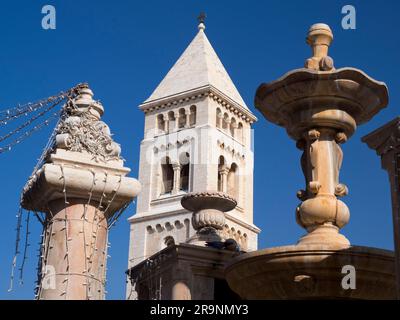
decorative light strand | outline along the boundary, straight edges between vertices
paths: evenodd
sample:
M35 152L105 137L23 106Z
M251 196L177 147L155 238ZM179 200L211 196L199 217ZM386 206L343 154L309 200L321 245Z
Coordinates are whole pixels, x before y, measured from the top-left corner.
M9 293L13 290L14 276L14 272L16 267L18 254L19 254L20 232L21 232L22 220L23 210L21 206L20 205L17 215L16 214L17 219L16 234L15 249L14 256L12 261L12 265L10 279L10 286L8 290Z
M50 105L50 106L34 116L24 123L8 133L8 134L5 135L0 137L0 142L1 142L7 139L11 136L15 134L20 132L23 129L27 127L34 122L34 121L43 116L49 111L58 105L62 100L57 100L56 102Z
M19 281L21 286L23 283L23 274L25 263L27 259L27 250L30 245L29 242L29 236L30 232L29 228L30 216L30 212L29 210L26 219L25 241L24 246L24 252L22 261L20 269L20 274Z
M48 126L51 122L53 120L59 117L61 113L62 112L58 111L48 118L42 123L39 124L35 126L31 129L18 137L10 143L2 147L0 147L0 154L9 151L11 151L14 146L20 143L31 136L36 132L43 128L43 127Z

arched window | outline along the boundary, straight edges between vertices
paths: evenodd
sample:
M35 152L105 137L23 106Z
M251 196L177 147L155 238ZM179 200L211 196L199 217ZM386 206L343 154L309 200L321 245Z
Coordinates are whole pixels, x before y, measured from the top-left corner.
M223 184L223 171L226 165L225 160L223 156L221 156L219 157L218 168L218 191L224 192Z
M185 109L181 108L179 111L179 116L178 127L180 128L184 128L186 124L186 116Z
M157 125L158 133L164 133L165 131L165 123L163 114L159 114L157 117Z
M165 157L161 163L162 177L161 190L161 194L164 194L171 193L173 186L174 173L172 165L169 157Z
M225 112L222 123L222 127L224 130L228 130L228 125L230 121L229 120L229 115L226 113Z
M181 167L180 174L180 190L185 191L189 191L189 183L190 163L190 156L188 152L184 152L180 157L180 163Z
M237 131L237 132L236 136L239 141L244 142L243 139L243 125L240 121L238 124Z
M189 120L190 126L194 126L196 123L196 106L194 105L193 104L190 108L190 118Z
M236 123L236 122L235 118L232 118L230 124L230 133L232 137L235 137Z
M233 197L237 200L238 200L238 189L239 185L238 172L238 166L234 163L233 163L228 173L227 182L227 193Z
M222 126L222 121L221 123L222 117L222 113L220 109L221 108L217 108L216 113L216 126L217 128L221 128Z
M175 116L173 111L170 111L168 114L168 132L173 132L175 127Z
M164 243L166 247L170 247L175 245L175 241L173 237L171 236L167 236L166 238L165 236Z

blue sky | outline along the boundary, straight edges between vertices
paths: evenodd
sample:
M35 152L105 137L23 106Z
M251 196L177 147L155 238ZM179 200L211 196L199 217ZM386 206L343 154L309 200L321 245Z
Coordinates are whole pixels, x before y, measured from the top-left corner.
M7 0L0 3L0 110L51 95L86 80L105 107L104 119L110 126L116 141L122 144L123 155L132 171L132 176L137 177L139 158L139 145L143 135L143 114L136 107L147 98L195 35L197 30L196 16L202 11L207 12L206 33L244 99L260 120L255 125L255 174L254 199L255 223L263 230L259 239L259 248L295 243L304 232L295 222L296 193L304 184L299 162L300 154L293 141L288 138L284 129L267 122L253 106L255 90L260 83L274 80L291 69L302 67L305 59L310 56L310 49L305 43L306 32L312 23L325 22L331 26L335 38L330 50L336 67L350 66L362 69L375 79L385 81L389 88L391 104L368 123L360 127L350 141L343 146L344 154L341 181L348 185L350 193L344 200L351 210L351 219L343 231L353 244L393 249L389 185L386 174L380 167L380 159L360 141L361 137L397 116L400 103L398 64L400 45L398 34L398 17L400 6L399 1L263 1L255 0L243 1L223 0L215 1L185 0L153 1L86 1L80 0L59 1ZM16 285L13 293L7 293L15 239L15 215L18 209L20 191L31 172L52 129L47 128L16 148L12 152L0 155L0 169L2 216L0 232L0 299L32 299L40 229L40 224L32 218L31 241L23 286ZM108 263L108 299L123 299L125 288L124 272L127 267L129 227L126 219L136 211L133 205L125 213L111 232L111 258ZM53 4L57 11L57 29L46 31L41 28L41 8L46 4ZM357 30L343 30L341 26L341 8L348 3L354 5L357 13Z

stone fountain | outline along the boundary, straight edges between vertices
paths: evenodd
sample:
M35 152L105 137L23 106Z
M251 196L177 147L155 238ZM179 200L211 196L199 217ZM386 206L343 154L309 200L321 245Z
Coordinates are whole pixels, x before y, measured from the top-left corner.
M340 181L339 176L343 155L340 144L344 143L353 135L357 126L367 122L388 104L388 91L386 85L371 78L360 70L353 68L334 69L333 59L328 56L328 50L333 38L332 30L326 24L318 23L310 27L306 42L311 46L313 56L305 61L305 68L291 71L276 81L261 85L256 92L255 105L269 121L285 128L289 136L297 142L297 147L303 152L301 158L301 167L305 177L305 189L297 192L297 196L302 202L296 209L296 222L307 231L306 235L300 238L296 245L265 249L239 256L228 265L226 271L226 278L232 289L245 299L316 299L320 298L371 299L391 299L395 297L394 258L392 252L374 248L351 246L349 241L339 230L349 222L350 212L346 204L339 199L348 194L348 188ZM356 288L349 288L343 283L347 270L354 270Z
M234 209L237 204L236 200L227 194L222 192L209 191L188 194L181 199L181 203L184 208L192 212L192 223L193 227L196 231L195 235L188 239L188 244L202 245L206 245L207 242L221 241L227 239L223 239L222 230L225 224L225 213Z

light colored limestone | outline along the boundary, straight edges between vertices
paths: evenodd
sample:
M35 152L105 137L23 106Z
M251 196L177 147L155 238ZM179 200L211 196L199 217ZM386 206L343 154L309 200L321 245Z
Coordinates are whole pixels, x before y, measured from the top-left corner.
M130 169L123 167L123 161L120 157L120 147L112 139L108 126L99 119L103 113L103 106L92 98L93 92L86 86L81 88L74 100L67 103L66 110L66 117L57 128L55 143L45 162L30 178L24 189L22 206L28 210L45 212L46 216L44 223L44 234L40 259L41 271L37 299L54 300L62 300L105 299L105 290L108 229L118 211L125 207L140 191L140 183L135 179L126 177Z
M256 250L259 230L253 223L253 157L251 133L251 125L257 119L246 106L210 44L201 27L195 38L152 95L140 107L145 114L144 138L140 150L139 180L142 185L142 192L138 198L136 214L129 219L131 227L129 255L129 268L137 264L166 247L166 243L173 239L176 244L184 243L195 234L191 221L192 213L184 209L180 203L182 197L190 192L200 192L208 190L218 190L223 178L225 191L232 194L237 201L237 207L225 214L225 223L221 231L224 235L235 239L244 250ZM189 159L188 185L185 190L179 187L182 182L182 168ZM134 298L129 284L126 295ZM164 176L169 176L170 183L165 184ZM220 157L224 158L224 163L220 165Z
M145 102L149 102L198 88L211 85L219 90L245 108L247 107L209 41L205 33L203 28L200 28L198 33L155 90Z
M333 65L333 59L328 56L328 49L333 37L330 28L324 24L315 24L310 28L306 42L312 47L313 56L306 61L305 68L292 71L272 83L261 85L256 92L255 105L268 120L285 128L291 138L297 140L297 147L302 150L301 165L306 181L306 189L298 191L297 196L303 202L296 208L296 221L309 232L300 239L297 245L266 249L241 255L228 263L225 274L230 287L244 299L395 299L394 261L392 252L371 248L350 246L349 241L338 232L349 220L349 209L339 198L348 194L347 187L338 179L343 156L340 144L345 142L354 132L357 125L367 122L388 103L388 93L385 84L372 79L359 70L351 68L335 69ZM342 271L345 266L354 267L356 286L349 291L341 284L345 275Z
M394 299L396 295L395 288L395 277L393 252L385 250L365 247L354 246L344 249L342 245L315 244L309 245L297 245L271 248L249 253L237 257L228 263L226 270L226 278L231 288L244 299L331 299L367 299L371 300L380 299ZM353 266L356 271L356 290L346 290L342 286L342 281L346 273L342 273L342 268L347 265Z
M225 212L233 210L237 204L236 200L225 193L219 192L200 192L198 193L193 193L186 195L181 199L181 203L184 208L193 213L192 216L192 226L196 231L196 235L187 240L187 243L200 245L204 245L208 242L219 241L224 241L226 234L222 231L225 225Z
M324 24L316 24L310 28L307 40L313 50L313 56L306 61L306 68L291 71L278 80L268 84L262 84L257 91L255 101L256 106L269 121L285 127L290 137L297 141L297 147L302 150L301 165L306 181L306 189L298 191L297 196L302 202L295 211L298 224L307 230L308 234L299 240L300 244L338 243L347 246L350 242L337 231L349 222L350 213L346 204L338 199L348 194L347 186L338 180L343 157L343 153L340 147L354 133L356 126L365 122L387 105L388 97L386 84L372 79L359 70L351 68L333 69L333 59L328 56L328 48L333 38L330 28Z

